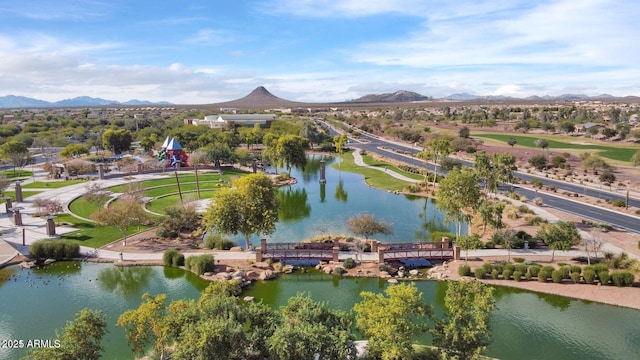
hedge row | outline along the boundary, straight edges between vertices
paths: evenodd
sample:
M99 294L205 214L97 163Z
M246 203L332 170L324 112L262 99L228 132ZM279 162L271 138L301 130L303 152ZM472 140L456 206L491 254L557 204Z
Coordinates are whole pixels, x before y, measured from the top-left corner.
M171 267L179 267L184 265L185 263L185 258L183 254L174 249L170 249L163 252L163 262L164 266Z
M215 269L214 257L209 254L202 254L204 255L192 256L186 258L185 263L185 268L188 270L200 275L204 274L206 272L213 272Z
M43 258L52 258L58 260L76 258L80 256L80 245L64 240L38 240L30 245L30 253L31 257L40 259Z
M564 265L557 268L550 266L543 266L536 264L528 265L524 264L498 263L484 263L482 267L476 268L474 272L474 276L479 279L485 279L488 275L493 279L498 279L501 277L506 280L512 279L516 281L531 280L535 277L540 282L546 282L550 280L555 283L561 283L566 279L570 280L574 283L579 283L583 280L585 284L594 284L597 279L601 285L607 285L611 284L619 287L632 286L635 280L634 274L628 271L615 271L610 273L606 264L598 264L594 266L587 266L583 268L575 265ZM468 265L464 264L458 268L459 275L464 276L471 276L471 270Z

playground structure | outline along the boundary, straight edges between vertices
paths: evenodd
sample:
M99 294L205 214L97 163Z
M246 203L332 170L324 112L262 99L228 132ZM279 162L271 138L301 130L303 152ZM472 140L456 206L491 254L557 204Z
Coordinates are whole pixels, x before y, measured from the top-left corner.
M165 168L170 168L189 167L188 162L188 155L183 151L182 147L178 141L174 138L168 136L162 145L157 157L160 161L165 160Z

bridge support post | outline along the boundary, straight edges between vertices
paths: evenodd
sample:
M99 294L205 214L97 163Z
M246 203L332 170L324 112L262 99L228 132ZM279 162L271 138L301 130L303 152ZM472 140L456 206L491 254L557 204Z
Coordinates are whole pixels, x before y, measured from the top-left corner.
M384 263L384 250L380 249L379 248L377 252L378 254L378 263Z
M333 262L339 262L339 252L340 248L338 246L334 246L332 249L332 254Z
M258 263L263 261L262 254L262 249L261 247L257 247L255 252L256 254L256 260L254 260Z
M447 237L442 237L442 249L446 249L449 248L449 238Z
M104 178L104 174L105 170L104 168L104 164L98 164L98 178L101 180L105 179Z
M370 240L371 252L378 252L378 248L379 242L376 240Z
M460 260L460 247L458 246L454 246L453 249L453 256L454 260Z

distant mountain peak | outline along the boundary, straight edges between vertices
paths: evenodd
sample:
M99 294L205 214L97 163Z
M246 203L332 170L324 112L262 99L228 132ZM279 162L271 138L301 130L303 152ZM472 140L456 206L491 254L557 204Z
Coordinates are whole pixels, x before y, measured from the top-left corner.
M247 95L241 98L227 102L219 103L217 105L228 107L260 107L265 108L288 107L300 106L302 103L295 102L280 98L274 95L263 86L259 86Z
M409 102L430 100L433 98L426 96L414 92L403 90L399 90L393 93L373 94L369 94L359 98L350 101L353 102L369 102L373 103L380 102Z
M165 102L155 102L135 100L131 100L127 102L121 102L86 96L79 96L54 102L50 102L27 97L10 95L0 97L0 108L20 108L53 107L92 107L110 105L168 105L171 103Z

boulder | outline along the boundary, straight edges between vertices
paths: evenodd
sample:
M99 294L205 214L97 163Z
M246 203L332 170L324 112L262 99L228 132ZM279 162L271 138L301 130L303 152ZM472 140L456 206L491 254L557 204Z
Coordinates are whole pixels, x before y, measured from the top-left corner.
M244 277L244 272L242 270L238 270L234 272L231 275L231 277L236 278L240 278Z
M212 272L205 272L203 275L206 277L210 277L214 275L214 273Z
M392 276L386 271L381 271L379 276L381 277L379 278L389 278Z
M56 261L55 259L47 259L44 261L44 265L47 265L52 263Z
M246 296L242 299L246 302L250 302L254 301L254 297L250 296Z
M417 276L419 273L417 269L413 269L409 271L409 274L412 276Z
M285 265L282 270L283 272L288 274L293 272L294 267L291 265Z
M260 280L266 280L275 278L276 276L275 272L274 272L271 270L266 270L260 274Z
M252 265L254 268L263 269L261 270L271 269L271 267L268 263L264 262L257 262Z
M243 250L243 248L239 246L237 246L230 248L229 251L234 252L242 252Z
M327 274L331 274L333 270L333 267L329 266L325 266L323 269L323 271Z
M229 273L225 272L221 272L216 274L216 277L226 280L228 280L232 277L231 276Z
M260 279L261 274L259 273L261 272L253 271L249 271L246 273L246 277L249 279L254 280Z
M394 284L398 284L398 280L394 278L391 278L386 281L389 283Z

